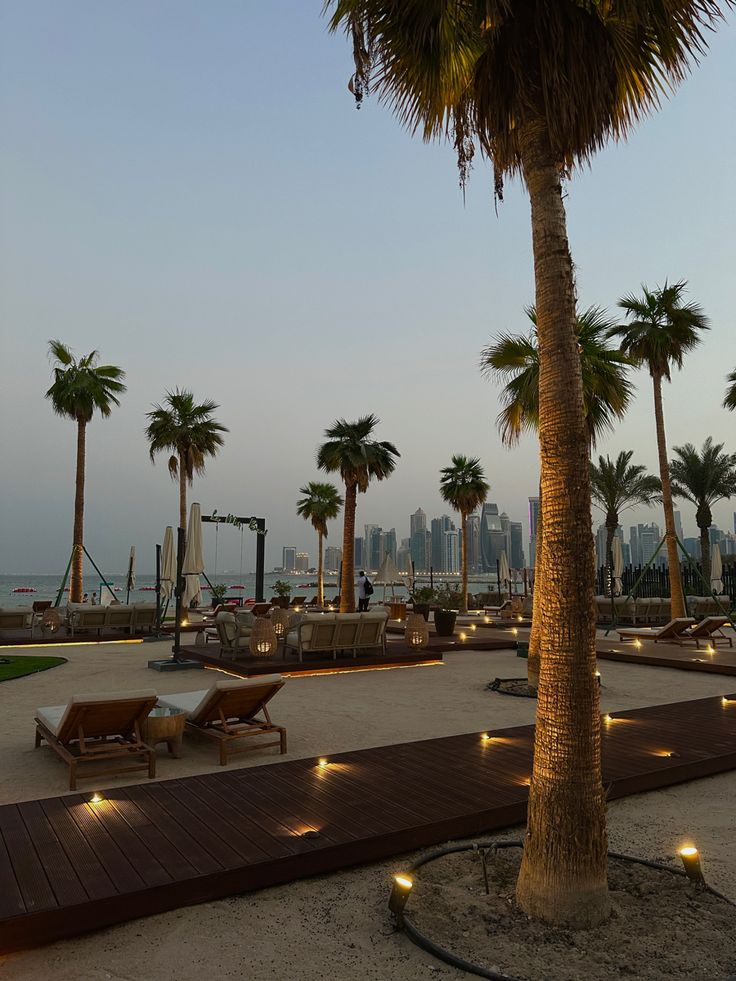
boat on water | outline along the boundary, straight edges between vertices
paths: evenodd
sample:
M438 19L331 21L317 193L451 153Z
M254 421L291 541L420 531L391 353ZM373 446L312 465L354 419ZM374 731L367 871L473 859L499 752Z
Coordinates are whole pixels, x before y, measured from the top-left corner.
M34 588L30 587L17 587L12 590L13 593L34 593L38 591Z
M242 584L232 584L227 588L242 590L246 587Z
M154 586L142 586L141 588L140 586L140 591L156 591L156 587ZM119 591L117 588L115 591Z

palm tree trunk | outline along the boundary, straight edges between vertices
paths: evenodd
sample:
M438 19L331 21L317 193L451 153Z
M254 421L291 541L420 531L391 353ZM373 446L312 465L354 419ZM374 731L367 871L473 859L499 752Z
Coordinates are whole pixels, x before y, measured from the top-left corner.
M467 555L467 516L465 512L461 510L461 565L462 583L461 592L460 613L467 613L468 605L468 578Z
M318 531L318 604L321 608L324 604L324 586L323 555L323 536L321 531Z
M354 545L355 521L357 502L357 484L346 484L344 509L342 573L340 588L340 612L355 612L354 560Z
M665 523L665 532L668 560L671 600L671 618L685 617L687 614L682 583L673 507L662 402L661 375L655 374L653 378L655 417L659 465Z
M83 598L83 563L85 487L86 452L86 421L78 419L75 491L73 541L73 548L70 585L70 602L80 603Z
M527 665L527 678L530 688L535 691L538 689L540 668L540 643L542 614L541 609L542 582L543 572L541 557L543 538L542 503L542 490L540 481L539 494L539 510L537 522L535 545L534 588L532 599L532 619L529 642Z
M187 497L186 474L184 463L184 458L182 454L179 455L179 525L186 533L187 523Z
M618 520L615 524L606 523L606 561L609 573L610 585L610 590L609 597L612 599L615 593L614 587L613 568L613 551L612 547L615 534L618 524Z
M701 559L702 577L706 584L705 589L705 594L709 595L713 592L712 581L712 568L711 553L709 531L709 524L704 526L699 523L700 531Z
M541 656L533 766L524 852L517 887L517 901L526 914L573 929L601 923L609 911L605 801L601 775L599 694L595 676L594 554L592 533L589 444L584 410L581 365L577 343L574 276L568 243L559 164L553 159L545 120L541 116L523 125L520 135L523 172L530 195L540 364L540 433L543 539L542 545Z

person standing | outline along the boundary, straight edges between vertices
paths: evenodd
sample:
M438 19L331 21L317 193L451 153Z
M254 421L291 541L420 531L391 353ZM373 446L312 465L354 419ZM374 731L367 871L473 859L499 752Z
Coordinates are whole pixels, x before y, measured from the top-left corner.
M358 589L358 612L367 612L369 605L369 595L368 588L370 588L370 584L365 572L361 570L357 581Z

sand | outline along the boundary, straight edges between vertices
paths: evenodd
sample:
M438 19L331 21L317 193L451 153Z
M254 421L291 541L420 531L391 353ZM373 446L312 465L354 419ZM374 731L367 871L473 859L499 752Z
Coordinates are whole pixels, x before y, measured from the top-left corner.
M457 971L440 965L392 931L386 912L387 881L411 859L397 859L139 920L45 948L11 955L0 962L0 977L23 981L42 977L62 981L89 981L109 978L172 981L249 977L250 981L340 979L373 980L460 977ZM523 674L523 664L510 652L464 652L448 655L443 665L290 679L272 706L274 720L289 727L290 758L317 756L359 748L533 722L535 702L487 693L484 685L495 677ZM0 685L0 744L3 760L1 793L4 802L65 794L67 770L47 747L33 750L33 712L38 705L61 704L73 693L152 687L162 694L204 688L213 676L200 670L169 675L148 671L147 660L167 654L168 644L64 647L68 665ZM660 860L672 857L686 838L697 838L709 881L730 896L736 872L733 838L736 772L613 803L609 810L612 847ZM733 679L602 661L602 707L605 712L734 691ZM217 770L212 744L186 738L182 760L171 759L159 746L157 780ZM233 759L231 767L257 765L282 760L272 749ZM115 787L138 780L109 777L100 786Z

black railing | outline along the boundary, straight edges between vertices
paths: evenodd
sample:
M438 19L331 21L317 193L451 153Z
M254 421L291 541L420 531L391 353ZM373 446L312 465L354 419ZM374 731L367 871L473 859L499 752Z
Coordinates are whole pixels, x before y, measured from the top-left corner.
M630 565L624 568L622 576L623 595L628 595L641 575L642 577L636 589L636 597L670 597L669 569L665 566L650 566L642 576L643 566L634 566ZM711 594L701 578L702 570L699 563L694 565L685 564L681 567L683 584L686 594L699 596ZM724 563L721 579L723 584L723 593L728 595L732 603L736 604L736 563ZM596 583L598 595L610 595L608 567L602 566L597 570Z

